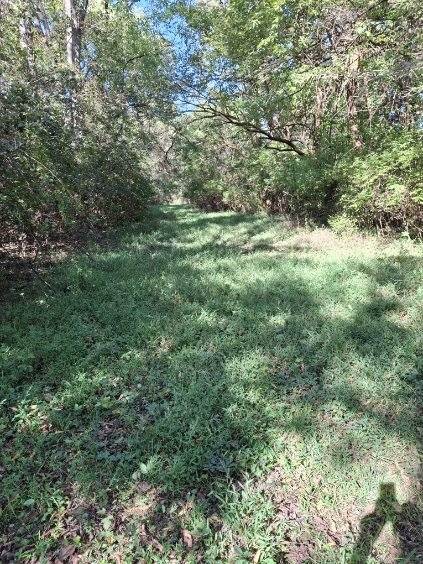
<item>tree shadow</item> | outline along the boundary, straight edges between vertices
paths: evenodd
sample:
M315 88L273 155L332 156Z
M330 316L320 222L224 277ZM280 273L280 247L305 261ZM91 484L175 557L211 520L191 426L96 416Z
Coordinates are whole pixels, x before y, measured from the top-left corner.
M122 234L119 248L82 257L51 272L49 297L33 297L30 310L24 302L10 310L5 337L9 345L2 368L6 376L5 397L11 408L4 419L11 429L2 440L9 475L4 482L3 505L15 507L7 533L11 551L28 550L37 535L47 535L54 513L50 499L71 507L63 511L84 542L89 542L88 529L100 526L104 512L114 515L116 530L121 526L127 503L143 494L151 499L147 515L174 545L180 541L181 519L170 512L165 525L162 508L182 503L193 490L206 520L214 516L221 521L230 504L219 494L247 481L245 476L267 473L283 450L275 444L280 436L296 436L305 441L320 433L338 433L344 417L352 419L331 459L345 470L360 463L365 449L357 442L353 425L418 442L416 415L407 407L419 384L415 373L403 374L404 388L390 368L402 353L412 365L415 343L409 330L388 318L398 307L397 299L378 294L378 270L373 268L365 293L345 318L328 311L328 301L342 302L342 295L331 296L322 284L314 286L305 274L313 269L312 258L284 256L278 267L273 257L242 255L234 267L234 249L216 243L220 234L214 234L199 243L192 241L192 229L202 228L191 209L168 206L141 225L133 226ZM342 373L349 361L368 376L371 387L363 390ZM380 392L389 406L368 404ZM57 542L39 548L40 553L57 549ZM398 406L398 413L390 413L389 404Z

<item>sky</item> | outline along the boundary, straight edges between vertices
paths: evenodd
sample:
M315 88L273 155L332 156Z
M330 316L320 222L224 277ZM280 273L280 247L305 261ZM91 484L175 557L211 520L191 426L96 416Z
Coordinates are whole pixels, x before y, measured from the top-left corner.
M166 24L157 20L157 4L155 0L139 0L134 4L133 8L135 12L143 12L150 20L161 35L172 44L177 51L182 51L184 48L184 43L177 28L183 24L183 19L174 17L172 21L168 21Z

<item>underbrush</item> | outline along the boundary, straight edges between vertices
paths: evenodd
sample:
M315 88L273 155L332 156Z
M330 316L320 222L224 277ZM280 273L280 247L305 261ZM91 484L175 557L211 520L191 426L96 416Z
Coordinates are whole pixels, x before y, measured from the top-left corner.
M277 153L261 150L247 145L242 152L235 153L225 164L210 157L206 170L195 152L190 168L182 172L181 179L185 196L200 209L208 211L230 210L250 213L259 211L286 216L300 224L334 225L341 232L344 223L346 234L355 229L371 230L383 235L401 233L410 237L422 238L423 232L423 211L422 140L420 133L392 131L380 135L377 145L358 152L347 147L342 139L333 141L326 149L320 149L314 154L299 157L290 155L282 157Z

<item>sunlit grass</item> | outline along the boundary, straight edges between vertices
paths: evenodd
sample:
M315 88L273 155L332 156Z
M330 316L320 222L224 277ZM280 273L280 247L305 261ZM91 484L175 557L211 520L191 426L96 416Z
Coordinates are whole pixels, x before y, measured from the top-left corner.
M369 550L364 544L356 547L361 519L374 508L382 484L394 483L398 502L407 504L407 515L419 516L419 451L421 446L422 336L422 249L408 242L383 243L370 239L337 239L329 231L293 229L280 220L226 213L204 215L185 206L164 206L121 234L113 249L94 248L87 254L77 254L48 273L48 287L38 282L4 308L2 366L2 433L2 539L5 553L24 560L80 555L86 562L123 561L194 561L200 554L206 561L339 562ZM414 531L406 541L394 541L395 533L374 548L375 562L404 555L418 559L421 537Z

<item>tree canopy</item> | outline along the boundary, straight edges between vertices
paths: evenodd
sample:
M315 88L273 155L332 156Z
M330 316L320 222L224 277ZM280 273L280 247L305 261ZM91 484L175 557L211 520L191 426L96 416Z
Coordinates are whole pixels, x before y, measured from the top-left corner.
M411 0L378 1L252 0L213 1L157 0L153 2L78 0L6 0L1 3L0 107L3 117L0 132L2 223L30 235L89 222L115 221L139 213L150 199L177 191L198 204L236 209L264 209L337 225L393 228L422 234L422 159L421 15Z

